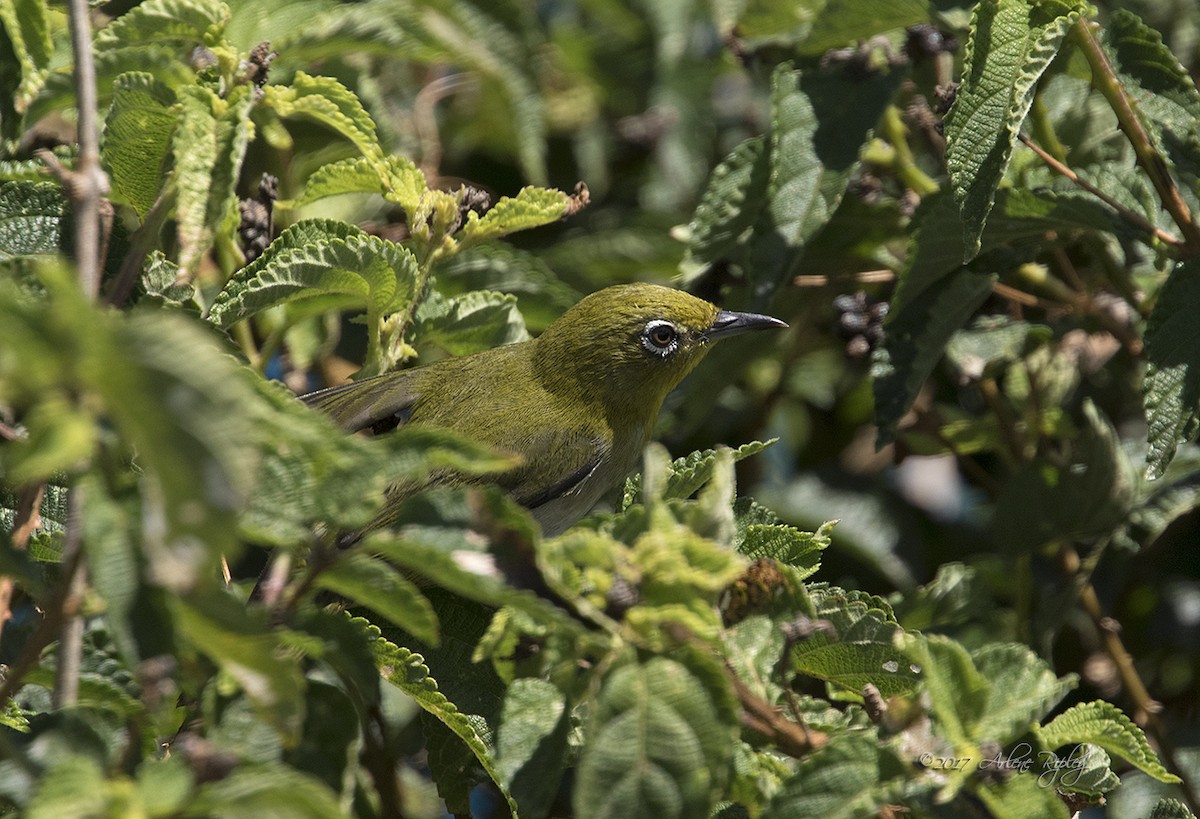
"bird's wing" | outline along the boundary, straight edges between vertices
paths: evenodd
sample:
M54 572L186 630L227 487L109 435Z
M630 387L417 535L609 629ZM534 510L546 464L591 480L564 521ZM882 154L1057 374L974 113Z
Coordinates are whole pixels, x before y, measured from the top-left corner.
M539 434L526 444L521 453L524 459L522 465L507 473L499 482L508 491L519 504L531 510L571 493L599 468L608 452L608 447L599 439L571 431L548 431Z
M304 402L325 414L345 430L353 432L368 429L377 434L393 429L407 422L413 406L419 397L412 371L400 371L321 390L302 396Z

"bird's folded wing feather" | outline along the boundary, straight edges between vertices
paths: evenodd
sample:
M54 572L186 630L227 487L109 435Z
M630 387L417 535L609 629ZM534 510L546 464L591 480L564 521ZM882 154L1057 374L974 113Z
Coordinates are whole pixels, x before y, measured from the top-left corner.
M601 466L610 449L601 438L579 431L550 431L537 431L517 447L523 463L497 478L495 482L508 491L521 506L533 509L572 493ZM308 405L325 414L341 427L352 432L370 430L376 434L388 431L406 423L419 396L415 382L403 371L321 390L301 397ZM494 440L481 429L482 442L505 449L500 440ZM464 434L471 435L473 430L463 429Z
M499 482L521 506L533 509L572 493L599 468L608 452L608 448L598 439L575 432L551 431L539 434L522 449L523 464L506 474Z
M302 396L303 401L326 415L345 430L353 432L369 429L375 432L381 432L404 424L419 396L415 388L415 379L408 377L406 372L399 372L325 389Z

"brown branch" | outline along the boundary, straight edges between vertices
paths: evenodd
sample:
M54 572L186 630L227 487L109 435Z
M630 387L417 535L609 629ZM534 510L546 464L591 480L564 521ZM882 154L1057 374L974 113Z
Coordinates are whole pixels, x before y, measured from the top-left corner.
M1181 248L1185 243L1177 237L1160 229L1143 216L1128 208L1106 193L1080 177L1077 173L1035 143L1026 134L1018 134L1020 141L1036 153L1051 169L1098 198L1117 211L1120 216L1143 230L1154 235L1166 244Z
M855 283L876 283L893 281L896 277L895 272L889 269L878 269L880 270L863 271L855 273L846 278ZM831 277L820 274L803 274L795 276L793 283L797 286L803 287L824 286L830 283Z
M731 668L727 668L735 691L742 708L741 720L744 726L766 737L782 752L795 758L800 758L824 746L828 741L828 735L787 719L775 708L752 692Z
M82 558L82 522L83 490L77 486L69 490L67 502L68 509L63 557L64 564L73 568L64 578L62 598L58 605L62 617L56 661L54 689L52 695L52 704L56 709L76 704L78 697L80 668L82 655L83 621L80 611L86 586L86 571Z
M1162 204L1183 234L1184 244L1180 247L1190 254L1200 253L1200 232L1180 191L1168 171L1166 162L1156 148L1134 109L1134 104L1120 80L1104 49L1096 37L1090 21L1082 15L1073 27L1075 38L1091 68L1093 85L1106 98L1117 117L1119 126L1131 143L1139 165L1143 168L1157 192Z
M1081 606L1096 628L1106 652L1115 665L1125 690L1136 706L1135 721L1144 726L1154 739L1168 770L1180 777L1182 793L1192 812L1200 814L1200 799L1184 768L1180 763L1175 747L1160 717L1162 705L1150 695L1136 668L1133 660L1120 637L1121 626L1113 617L1105 615L1095 588L1087 577L1079 572L1082 564L1077 552L1068 543L1060 551L1060 562L1065 573L1079 584L1079 599Z

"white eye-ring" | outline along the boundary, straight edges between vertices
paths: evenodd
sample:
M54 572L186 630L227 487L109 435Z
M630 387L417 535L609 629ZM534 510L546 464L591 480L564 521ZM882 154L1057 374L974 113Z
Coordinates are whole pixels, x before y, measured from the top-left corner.
M642 344L648 351L661 357L665 357L673 353L678 346L680 334L676 326L669 321L663 320L653 320L646 325L641 335Z

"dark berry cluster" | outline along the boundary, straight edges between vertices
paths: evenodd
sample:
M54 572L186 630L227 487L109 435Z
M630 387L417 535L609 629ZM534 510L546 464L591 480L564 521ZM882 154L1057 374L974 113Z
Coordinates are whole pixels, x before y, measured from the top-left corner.
M883 322L887 315L889 306L887 302L870 297L863 290L852 294L842 294L833 299L833 305L838 314L836 325L838 335L846 342L846 353L849 357L857 359L867 357L883 338Z
M917 62L922 59L944 53L954 53L958 48L959 44L957 39L954 35L942 31L930 24L920 24L906 28L906 41L904 47L904 51L912 61Z
M238 230L247 264L258 258L269 244L272 238L272 215L273 203L278 197L277 188L279 180L275 177L264 173L260 181L257 197L238 200L240 222Z

